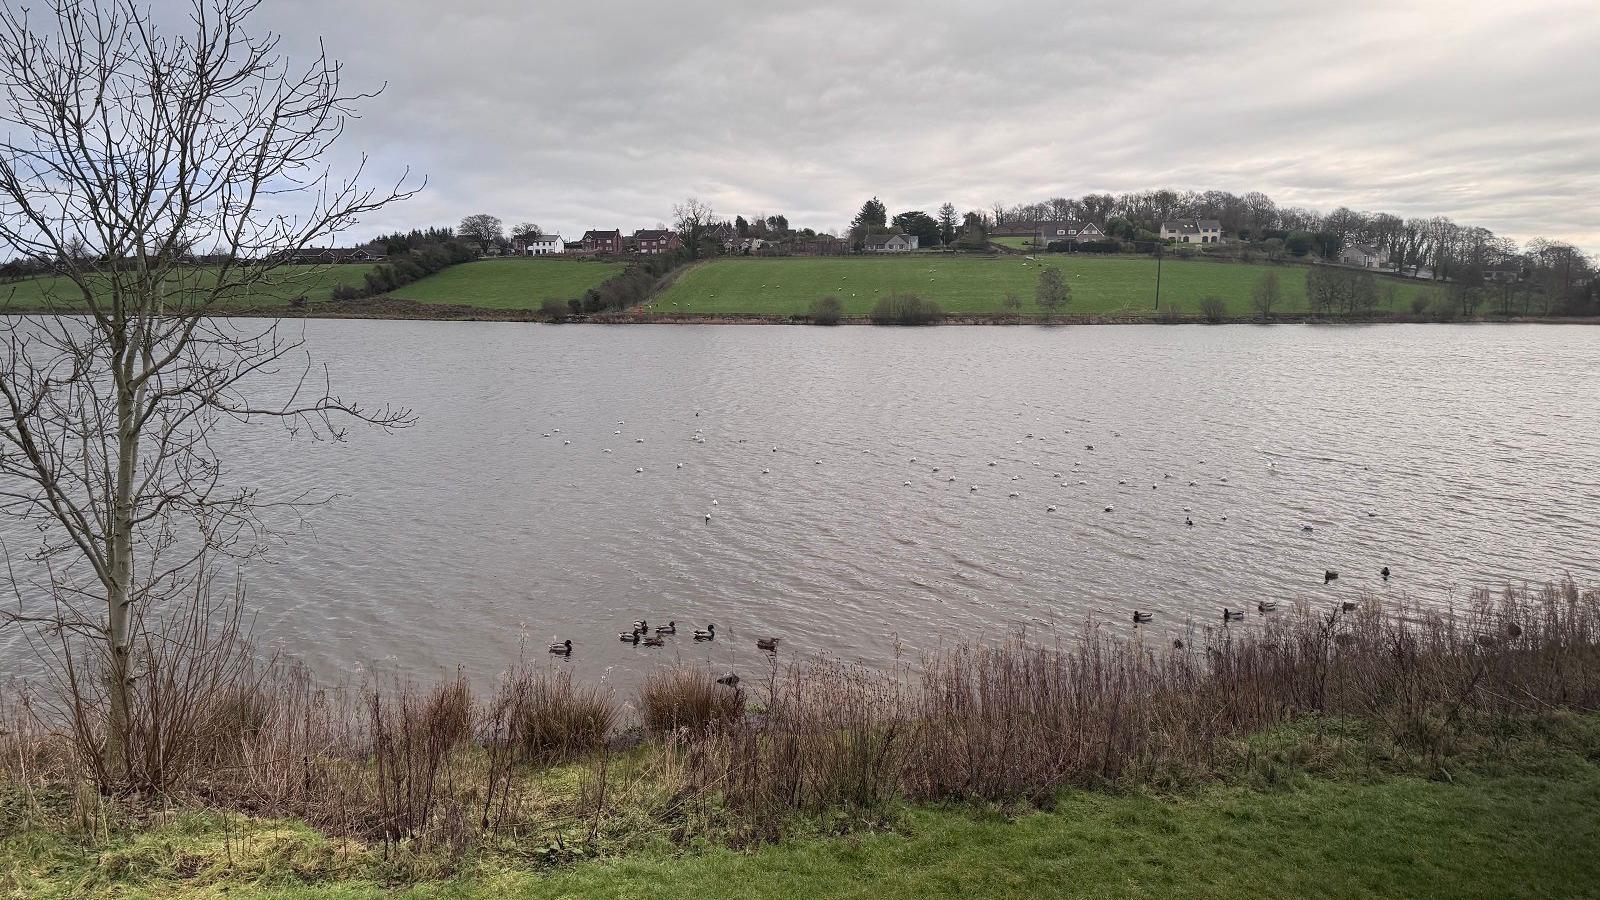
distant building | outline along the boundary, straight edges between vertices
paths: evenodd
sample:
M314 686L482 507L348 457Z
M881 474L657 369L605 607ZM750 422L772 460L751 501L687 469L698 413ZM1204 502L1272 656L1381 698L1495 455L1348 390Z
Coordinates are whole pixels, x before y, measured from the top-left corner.
M308 247L295 251L284 251L275 255L276 261L289 264L302 265L315 265L372 262L383 257L365 248L332 248Z
M566 251L566 242L558 235L548 235L541 234L515 239L513 243L517 254L522 255L536 256L562 254Z
M1038 222L1033 235L1036 246L1045 247L1055 243L1100 242L1106 239L1105 232L1092 222L1071 220Z
M844 255L848 253L850 244L846 240L825 235L820 235L814 238L798 238L789 243L790 252L796 255L819 256Z
M1183 219L1161 223L1160 238L1180 243L1220 243L1224 240L1220 222L1216 220Z
M871 253L902 253L918 250L919 238L913 235L897 234L879 235L868 235L865 239L865 251Z
M637 252L642 255L658 255L668 253L678 249L681 243L676 231L662 229L647 229L637 231L633 237L637 245Z
M1519 268L1492 268L1484 271L1483 277L1486 282L1504 284L1513 284L1521 280L1522 274Z
M590 230L585 233L581 242L589 253L600 254L619 254L623 252L624 242L621 232L615 229L604 231Z
M1352 244L1342 249L1339 255L1338 260L1341 264L1361 268L1375 269L1388 268L1388 254L1384 249L1372 244Z

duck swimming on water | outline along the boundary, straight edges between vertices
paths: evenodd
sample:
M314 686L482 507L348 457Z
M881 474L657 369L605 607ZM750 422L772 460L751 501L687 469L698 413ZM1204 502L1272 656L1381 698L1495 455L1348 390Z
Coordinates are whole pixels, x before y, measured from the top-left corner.
M757 638L756 643L757 648L764 651L772 652L776 652L779 642L779 638L775 637Z
M1153 619L1153 613L1150 613L1134 610L1132 617L1134 624L1149 624Z
M572 641L569 639L563 641L550 644L548 649L551 654L566 656L570 656L572 652Z
M1223 622L1240 621L1244 619L1244 612L1241 610L1231 610L1225 607L1222 612Z
M675 619L664 626L658 626L655 630L657 635L676 634Z
M693 635L693 639L697 641L710 641L715 639L715 624L710 624L703 630L696 630Z

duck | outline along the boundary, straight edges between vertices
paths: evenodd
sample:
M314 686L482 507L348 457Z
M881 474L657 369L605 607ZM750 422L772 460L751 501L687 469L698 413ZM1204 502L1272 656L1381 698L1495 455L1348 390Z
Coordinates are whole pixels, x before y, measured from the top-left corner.
M1132 615L1133 624L1149 624L1153 619L1153 613L1144 612L1135 610Z
M728 672L728 673L716 679L717 683L723 685L731 687L737 687L741 679L736 673Z
M1325 570L1324 575L1324 584L1327 584L1339 578L1339 572L1332 570Z
M572 652L572 641L569 639L563 641L550 644L547 650L552 654L566 656L570 656Z
M660 647L664 646L665 642L663 638L659 636L642 637L641 644L648 647Z
M1277 603L1274 601L1259 601L1257 607L1259 613L1265 614L1270 613L1275 611L1277 607Z
M707 626L705 630L696 630L693 634L693 639L697 641L710 641L715 639L715 626L712 624Z
M1506 629L1508 636L1514 639L1518 638L1522 635L1523 629L1515 622L1507 623L1507 627Z
M633 622L631 626L634 631L642 633L648 631L648 625L646 620L641 619Z
M1191 518L1186 517L1185 525L1192 528L1194 524Z
M1222 612L1223 622L1239 621L1244 618L1244 612L1241 610L1232 610L1225 607Z
M1353 612L1359 608L1359 603L1354 601L1344 601L1341 605L1341 610L1344 612Z
M626 643L638 644L640 641L640 635L638 631L631 631L619 633L619 640Z
M1387 582L1391 576L1391 571L1389 567L1383 566L1380 572L1382 579Z
M1174 639L1172 643L1173 649L1180 651L1184 649L1185 645L1182 639Z
M776 652L779 642L779 638L775 637L757 638L756 643L757 648L764 651L772 652Z

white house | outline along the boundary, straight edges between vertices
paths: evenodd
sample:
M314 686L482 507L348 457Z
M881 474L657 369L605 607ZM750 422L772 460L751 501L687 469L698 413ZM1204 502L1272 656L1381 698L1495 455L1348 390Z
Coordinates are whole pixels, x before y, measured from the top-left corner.
M1221 243L1224 239L1219 220L1186 219L1163 222L1160 231L1161 239L1181 243Z
M517 240L518 252L524 255L551 255L564 253L567 245L559 235L550 235L538 234Z
M868 235L865 240L865 252L880 253L899 253L910 252L918 249L919 240L918 236L901 234L885 235Z
M1338 260L1343 265L1372 269L1387 268L1388 264L1387 252L1378 246L1370 244L1353 244L1341 250Z
M1106 236L1102 230L1092 222L1066 220L1064 221L1047 221L1038 223L1034 239L1037 247L1047 247L1051 244L1084 242L1091 243L1104 241Z

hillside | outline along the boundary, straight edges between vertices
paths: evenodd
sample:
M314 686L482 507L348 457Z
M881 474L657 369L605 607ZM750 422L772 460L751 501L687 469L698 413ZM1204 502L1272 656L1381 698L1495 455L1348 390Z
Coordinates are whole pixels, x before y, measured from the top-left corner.
M579 297L585 292L624 270L625 264L567 259L502 259L475 261L451 267L391 292L392 297L425 303L466 305L489 309L535 309L547 298L566 300Z
M287 306L292 299L303 298L312 303L328 300L334 287L341 285L359 286L373 266L368 264L348 264L329 266L285 266L274 271L271 284L264 286L251 295L228 301L224 306L230 309L271 308ZM67 302L78 290L66 278L34 278L7 284L0 284L0 307L20 311L41 309L53 298L58 302Z
M897 291L914 293L937 301L948 314L1004 314L1003 300L1009 290L1021 296L1023 316L1041 314L1033 299L1041 265L1059 267L1073 293L1064 315L1153 315L1155 311L1157 262L1151 258L1052 255L1032 262L1022 256L980 257L929 254L885 258L821 257L717 260L686 272L651 305L654 312L666 314L747 315L791 316L805 314L814 300L827 294L840 297L846 316L865 316L879 297ZM1310 267L1165 259L1161 264L1161 307L1177 304L1185 314L1197 314L1200 300L1213 295L1226 301L1229 315L1252 315L1251 298L1255 286L1267 271L1276 272L1283 296L1276 313L1293 314L1306 312L1305 279ZM1439 291L1435 285L1385 278L1380 282L1384 293L1392 285L1395 311L1408 310L1414 297ZM1388 309L1387 296L1379 308Z

